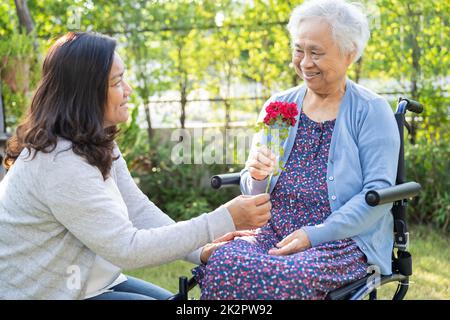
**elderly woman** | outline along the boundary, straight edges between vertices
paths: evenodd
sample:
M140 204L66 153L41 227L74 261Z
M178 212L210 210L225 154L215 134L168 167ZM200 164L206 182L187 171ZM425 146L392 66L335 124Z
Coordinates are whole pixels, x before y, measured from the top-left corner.
M324 0L306 2L293 11L288 27L292 40L293 52L292 61L295 71L304 81L304 85L273 95L266 104L275 101L297 103L299 112L295 126L291 127L288 138L281 144L285 151L280 159L286 170L269 180L272 205L272 218L268 224L260 229L256 236L238 239L217 249L210 258L207 265L196 268L193 272L200 284L203 299L323 299L328 292L365 276L369 265L376 265L382 274L391 274L391 261L393 221L390 212L391 203L376 208L368 206L363 198L368 189L389 187L395 183L400 140L393 113L385 99L346 78L346 73L350 65L360 57L369 38L368 20L358 7L344 1ZM254 146L241 177L242 193L255 195L264 192L270 174L274 167L274 155L266 148Z

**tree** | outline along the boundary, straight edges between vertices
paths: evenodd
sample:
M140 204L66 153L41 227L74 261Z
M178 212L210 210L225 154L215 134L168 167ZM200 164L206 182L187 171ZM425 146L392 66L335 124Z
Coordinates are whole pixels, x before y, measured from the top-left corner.
M298 79L293 69L290 68L291 56L291 49L289 35L286 27L291 12L295 6L303 1L296 1L293 2L280 0L265 1L261 0L257 0L250 4L246 4L240 21L245 25L240 31L240 36L245 42L244 46L245 54L242 60L242 67L245 78L255 82L261 84L262 90L261 95L267 98L274 89L279 90L283 90L298 84Z
M20 28L25 30L27 34L31 33L35 27L28 9L27 2L26 0L14 0L16 7L17 14L19 19L19 24Z
M236 15L236 4L231 1L223 1L218 8L215 19L215 23L218 27L207 38L204 46L208 49L208 53L210 60L207 76L207 88L214 97L218 97L224 103L225 109L225 116L224 127L228 128L231 121L231 101L232 95L231 88L233 84L240 81L242 77L241 68L241 56L243 49L243 42L239 35L239 31L231 26L238 18Z
M163 61L164 53L163 47L160 44L162 40L161 35L153 33L144 33L137 31L145 27L146 21L151 20L153 24L161 24L163 6L145 4L147 3L130 3L133 9L126 12L124 18L129 22L129 35L125 42L125 50L127 57L130 61L130 66L131 72L134 77L134 87L143 105L147 127L147 133L149 144L152 140L154 136L150 108L150 97L156 93L165 90L169 87L169 83L165 81L161 71L165 66Z
M181 128L185 128L187 98L201 80L205 70L204 67L208 60L206 56L200 54L206 52L198 47L201 34L201 30L190 29L190 24L195 23L198 25L210 25L211 17L204 14L205 12L201 5L210 5L211 1L206 1L200 4L187 1L182 1L178 3L168 3L166 8L171 12L177 12L177 16L170 16L166 18L166 26L174 29L163 33L168 45L168 53L167 58L169 58L171 66L166 74L173 80L174 88L180 93L180 124ZM181 15L184 19L178 19Z
M18 120L22 115L23 111L28 104L29 97L28 93L36 80L37 76L38 47L33 28L32 20L25 1L12 2L0 4L0 47L0 106L4 111L4 119L7 127L14 126Z
M372 39L369 44L364 55L366 77L396 80L401 92L408 93L409 97L420 101L426 105L423 124L425 130L418 132L418 126L414 116L411 122L412 126L411 143L415 144L418 134L439 135L448 129L448 122L447 111L444 107L449 98L442 94L445 90L443 78L447 76L450 64L448 35L450 31L447 14L450 9L448 2L439 0L425 1L414 0L406 2L397 0L378 0L377 4L380 11L379 26L372 31Z

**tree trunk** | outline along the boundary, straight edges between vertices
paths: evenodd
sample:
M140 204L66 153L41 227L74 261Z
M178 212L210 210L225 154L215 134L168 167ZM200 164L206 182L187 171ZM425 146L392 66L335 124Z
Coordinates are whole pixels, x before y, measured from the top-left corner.
M15 0L16 9L19 20L19 23L20 29L25 29L26 33L29 34L34 28L34 24L30 15L26 0Z
M0 79L0 134L7 132L5 131L6 127L5 125L4 108L3 99L2 86L1 77Z
M418 83L420 80L421 69L420 62L421 49L417 40L420 32L421 32L420 27L420 13L412 10L408 2L407 7L408 16L411 18L411 24L417 27L415 27L410 35L410 41L412 48L412 66L413 70L411 80L411 90L410 94L412 100L419 100L419 92ZM410 127L411 125L410 139L410 143L414 145L416 143L417 125L415 119L415 115L413 112L411 115Z
M359 83L360 77L361 77L362 69L362 63L363 57L360 57L356 63L355 70L355 83Z
M148 126L147 131L149 144L151 144L153 137L153 131L151 119L150 110L150 103L147 101L144 102L144 107L145 111L147 124Z
M419 100L419 92L418 83L420 75L420 65L419 61L420 57L420 48L418 44L416 35L412 35L412 44L413 42L412 58L413 72L411 82L411 99L415 100ZM415 115L413 112L411 115L411 120L410 124L411 126L410 139L410 143L414 145L416 143L417 125L415 119Z
M233 66L232 63L228 62L228 68L227 81L226 98L224 99L225 109L225 129L227 129L230 127L231 117L231 104L229 98L230 100L231 92L231 82L232 70Z
M186 112L187 96L187 76L188 75L184 74L183 81L180 82L180 86L181 100L180 98L181 107L180 124L182 129L186 128L185 127Z
M292 70L293 72L291 79L291 83L292 87L293 87L297 86L299 81L299 77L295 71L294 69Z
M183 65L182 54L183 46L181 43L178 47L178 70L180 78L179 86L180 90L180 101L181 105L180 124L182 129L186 128L185 127L185 122L186 116L185 109L187 102L187 73L183 70L182 65Z
M227 99L224 100L225 108L225 128L228 129L230 128L231 116L231 105L229 100Z
M180 124L182 129L186 128L185 127L186 111L185 113L186 103L187 105L186 90L184 84L182 87L181 95L181 99L180 104L181 102L181 107Z
M16 11L18 16L19 22L19 31L22 32L25 30L26 34L32 36L31 34L34 28L34 24L31 17L27 4L27 0L15 0ZM33 36L32 41L35 54L33 54L32 64L38 64L38 54L37 56L38 49L38 42L36 36ZM25 64L20 67L25 70L21 71L28 73L27 75L23 74L21 75L29 80L31 68ZM25 85L25 90L28 91L28 84Z
M8 138L8 136L6 133L6 128L4 114L4 107L3 102L2 87L1 78L0 81L0 181L1 181L6 173L5 169L4 168L1 164L3 162L3 158L5 153L6 146L6 142Z

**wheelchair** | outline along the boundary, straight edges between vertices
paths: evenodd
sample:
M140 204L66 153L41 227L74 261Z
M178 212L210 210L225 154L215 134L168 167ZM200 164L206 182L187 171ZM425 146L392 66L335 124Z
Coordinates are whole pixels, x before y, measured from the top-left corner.
M410 132L410 125L406 122L405 115L407 111L419 114L423 111L423 107L419 102L405 98L399 97L397 104L397 108L395 116L399 131L401 144L400 148L396 181L396 185L391 187L378 190L370 190L366 192L365 199L366 203L371 206L375 206L393 202L392 212L394 221L394 231L393 229L394 242L392 254L392 275L379 275L375 277L373 272L360 279L328 293L325 300L361 300L366 299L373 300L377 300L377 291L380 287L389 283L398 283L397 288L391 300L402 300L405 296L409 287L409 278L412 274L412 255L408 252L409 240L409 234L406 219L407 200L418 195L421 188L420 184L416 182L406 182L405 164L404 157L404 126ZM218 190L222 187L240 185L240 173L230 173L213 176L211 179L211 187ZM188 300L188 292L197 285L195 278L189 279L183 275L179 279L179 292L170 298L170 300Z

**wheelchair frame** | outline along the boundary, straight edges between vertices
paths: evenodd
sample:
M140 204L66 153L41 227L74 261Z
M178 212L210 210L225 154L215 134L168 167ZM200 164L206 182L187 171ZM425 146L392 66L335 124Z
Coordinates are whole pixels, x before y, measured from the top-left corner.
M399 97L397 104L397 109L395 114L395 118L398 126L400 137L400 148L396 181L395 186L378 190L371 190L366 193L365 197L366 203L372 206L393 202L393 206L391 210L394 220L394 244L392 254L392 269L393 273L390 275L368 274L364 277L360 279L328 293L325 299L330 300L362 300L368 296L370 300L377 300L377 289L387 283L398 282L397 289L391 300L402 300L405 296L409 287L409 278L412 274L412 259L411 255L408 251L409 241L409 234L406 219L406 211L408 199L418 195L421 188L420 184L413 182L405 182L406 178L404 154L404 126L410 132L410 127L404 118L407 111L413 112L418 114L423 111L423 107L419 102L405 98ZM240 185L240 173L232 173L213 176L211 180L211 185L213 189L218 189L224 186ZM170 298L170 300L188 300L188 292L197 285L195 278L179 277L179 292Z

